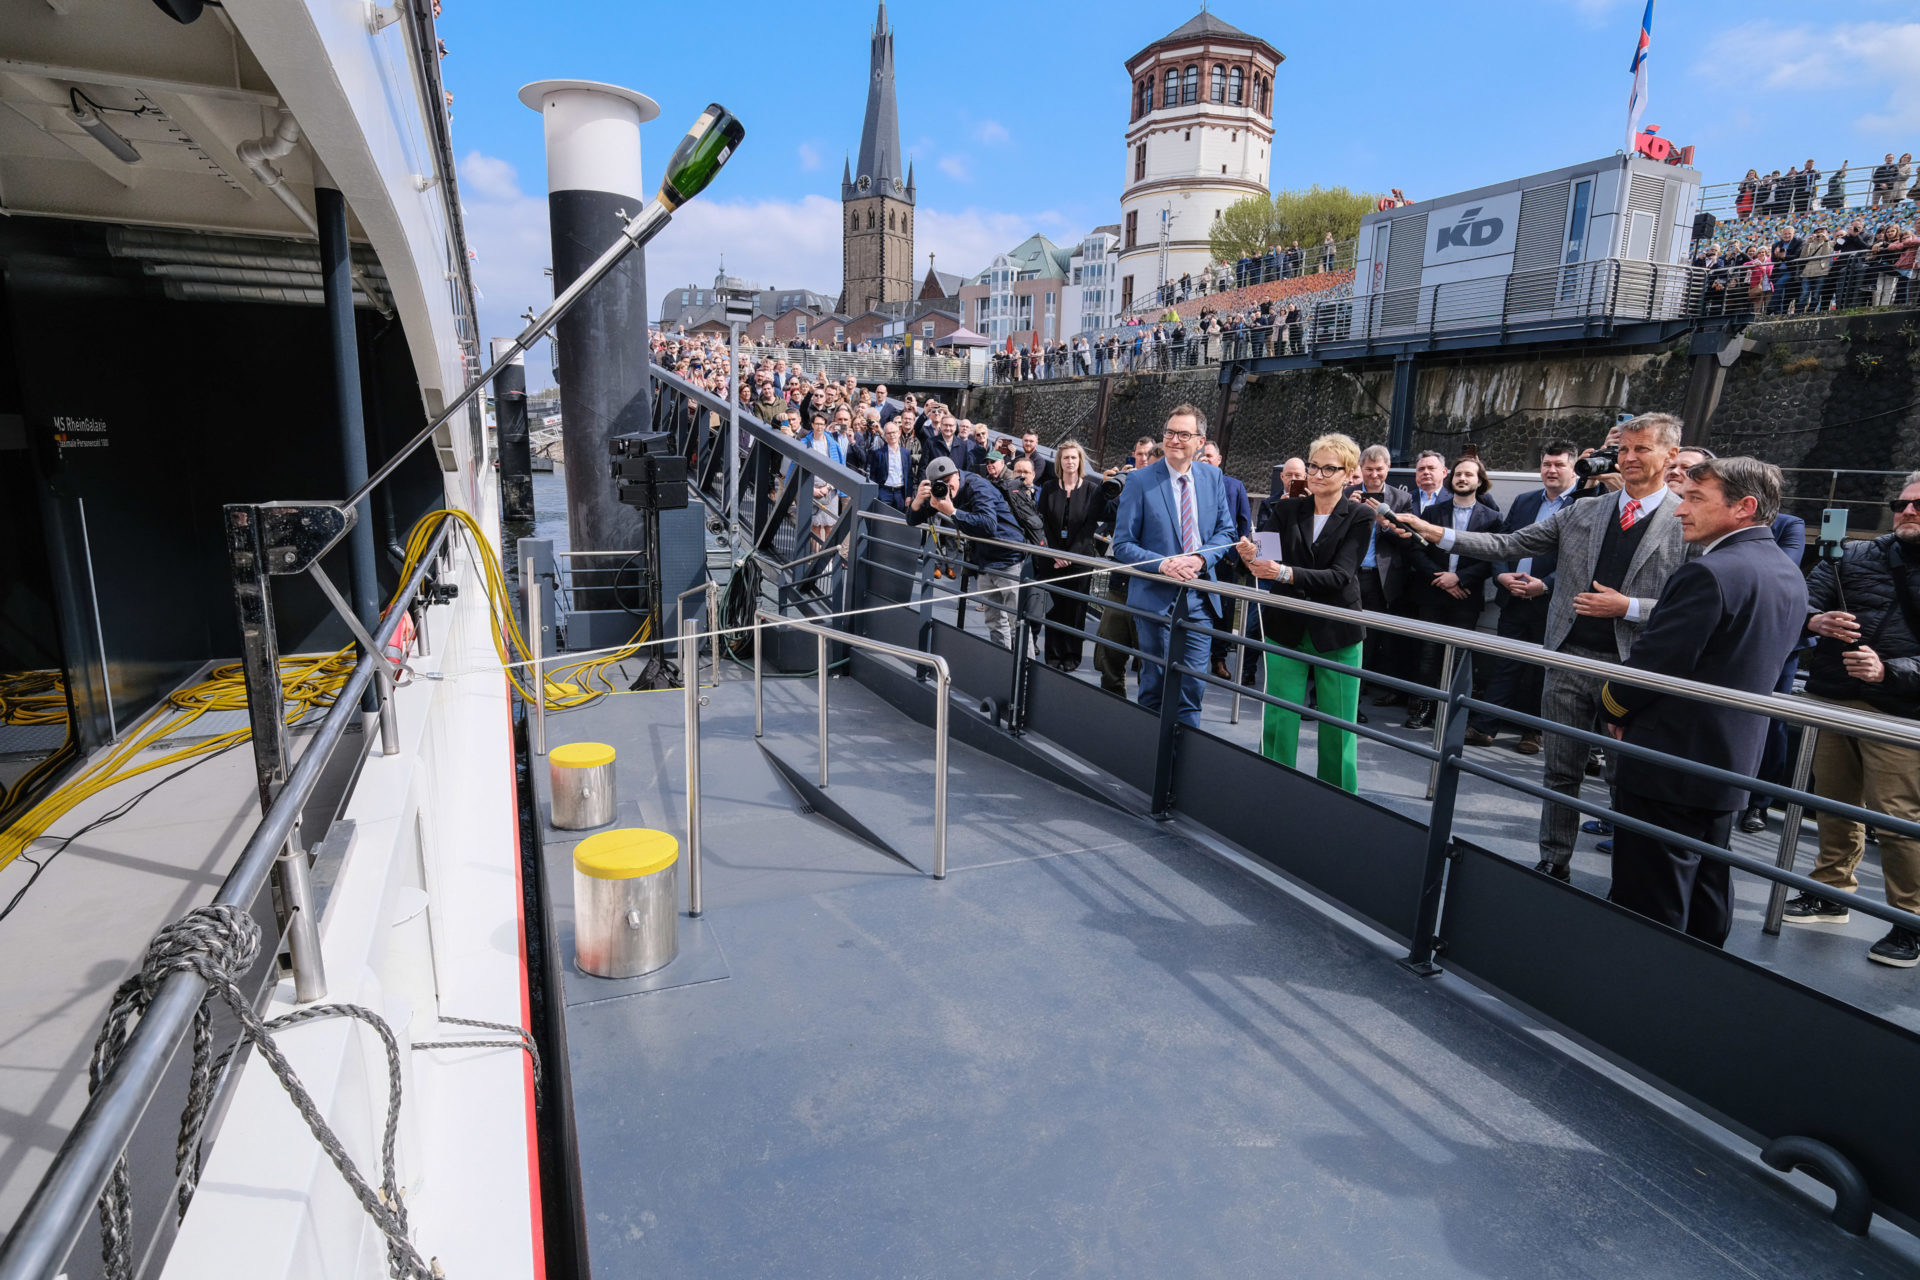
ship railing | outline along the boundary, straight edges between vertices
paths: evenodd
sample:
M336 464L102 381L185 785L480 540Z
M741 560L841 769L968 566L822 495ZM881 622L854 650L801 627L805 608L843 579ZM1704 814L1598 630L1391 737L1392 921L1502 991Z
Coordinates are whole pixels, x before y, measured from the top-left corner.
M863 385L888 384L891 391L907 386L964 386L972 379L970 358L900 348L863 352L742 343L742 361L780 360L809 376L838 381L850 376Z
M930 669L935 681L933 716L934 740L933 848L931 877L944 880L947 868L948 761L951 672L945 658L910 647L881 642L856 633L799 618L782 616L763 609L756 611L753 623L754 675L754 737L764 737L763 682L764 632L771 628L785 628L812 635L816 639L817 707L817 785L824 790L831 784L828 752L830 645L879 654L910 665ZM690 784L689 795L697 788Z
M1777 936L1789 891L1833 899L1890 926L1920 932L1920 916L1813 879L1795 869L1807 812L1919 840L1920 824L1809 791L1816 740L1829 733L1920 751L1920 723L1805 697L1746 692L1583 658L1484 633L1320 604L1208 579L1179 584L1171 617L1093 588L1100 578L1165 580L1150 568L1048 549L1038 554L1068 562L1063 580L1034 580L1030 545L908 526L892 511L863 512L853 558L866 634L946 658L964 705L978 699L1010 736L1034 735L1139 789L1155 817L1193 819L1405 946L1403 964L1423 975L1447 966L1513 998L1754 1139L1777 1169L1801 1162L1795 1152L1821 1151L1810 1171L1837 1191L1836 1220L1863 1232L1870 1211L1854 1188L1868 1187L1877 1207L1905 1224L1920 1218L1920 1176L1909 1156L1920 1135L1920 1114L1891 1123L1875 1089L1896 1094L1920 1067L1920 1035L1872 1010L1785 975L1778 955L1757 964L1659 925L1473 843L1459 785L1468 778L1575 811L1769 882L1762 932ZM1245 673L1248 656L1288 659L1437 704L1432 738L1413 740L1174 661L1157 714L1030 657L1032 638L1049 629L1158 665L1166 656L1045 620L1046 600L1060 598L1170 626L1169 654L1193 633L1231 646L1230 671ZM1505 660L1773 718L1802 730L1787 785L1710 766L1491 702L1475 693L1475 666ZM1787 810L1772 861L1667 830L1606 803L1553 791L1465 752L1468 717L1476 713L1711 783L1770 796ZM1428 762L1426 824L1178 721L1180 677L1300 716L1323 733L1344 732ZM1184 605L1196 593L1247 616L1263 610L1350 623L1445 648L1441 686L1371 671L1187 617ZM967 549L1023 560L1011 651L966 628ZM1763 1066L1785 1053L1796 1065L1784 1074ZM935 568L956 572L944 587Z
M1604 259L1592 262L1513 272L1505 275L1374 292L1315 304L1306 323L1305 344L1310 353L1328 344L1355 345L1433 346L1439 343L1502 342L1550 332L1557 336L1572 328L1602 337L1619 324L1702 319L1726 313L1726 305L1708 291L1711 273L1690 266L1623 259Z
M9 1280L42 1280L60 1272L142 1118L163 1088L186 1095L186 1065L178 1053L192 1035L197 1013L209 989L204 979L190 968L171 970L129 1033L117 1059L100 1080L0 1250L0 1275ZM447 568L453 522L444 520L376 631L363 642L363 654L282 782L262 789L264 813L211 901L258 917L277 914L293 955L296 988L326 983L319 958L317 910L299 830L300 818L350 729L362 721L361 698L370 686L380 686L384 727L394 725L391 692L393 660L384 652L420 602L426 578ZM263 982L275 972L277 946L266 945L255 970L243 983ZM280 904L269 914L264 904L270 881ZM154 1201L173 1204L172 1187ZM278 705L263 710L277 719Z

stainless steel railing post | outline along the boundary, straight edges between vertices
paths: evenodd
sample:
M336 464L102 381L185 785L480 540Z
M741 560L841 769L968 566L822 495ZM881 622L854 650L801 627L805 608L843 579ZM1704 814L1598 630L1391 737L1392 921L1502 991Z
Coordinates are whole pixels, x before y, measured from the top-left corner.
M934 860L933 877L940 880L946 878L947 862L948 748L949 738L950 677L943 665L936 668L935 748L934 837Z
M546 753L544 669L542 636L543 624L543 609L540 587L537 577L528 580L529 592L527 606L530 658L530 669L534 722L533 753L543 757Z
M681 621L681 647L684 655L689 644L695 645L696 660L688 665L683 658L682 673L684 696L684 745L686 757L686 815L688 850L689 915L698 917L702 912L702 856L700 694L697 673L697 645L698 623L683 617Z
M1436 702L1432 735L1432 746L1437 753L1443 748L1450 707L1448 700L1444 697ZM1442 690L1451 688L1451 680L1455 659L1455 648L1450 644L1444 648L1440 686ZM1441 761L1437 759L1431 764L1425 796L1430 802L1435 798L1441 771Z
M819 749L818 785L823 788L828 786L829 771L828 752L828 662L829 654L827 637L823 634L817 634L818 673L818 727Z
M754 735L757 739L764 736L762 689L763 657L763 630L760 616L756 613L753 624L753 691L754 713Z
M716 687L721 682L722 638L718 611L719 599L717 584L709 579L706 585L707 612L706 625L712 647L713 669L713 683Z
M1776 864L1782 870L1792 871L1797 858L1804 808L1798 801L1788 804L1783 815L1783 824ZM1805 725L1794 764L1791 785L1794 790L1805 791L1810 779L1819 730ZM1770 936L1778 936L1783 920L1787 886L1776 881L1770 888L1769 900L1763 923L1763 932Z
M396 700L397 690L391 679L393 672L383 672L384 678L376 682L376 694L378 701L378 718L382 757L393 757L399 750ZM382 663L387 661L384 655L376 655Z
M1231 628L1237 635L1244 635L1248 622L1247 603L1243 600L1235 600L1234 622ZM1236 676L1235 690L1231 698L1229 723L1235 725L1240 722L1242 702L1241 688L1242 680ZM1247 661L1247 651L1243 645L1230 646L1235 666L1243 674Z

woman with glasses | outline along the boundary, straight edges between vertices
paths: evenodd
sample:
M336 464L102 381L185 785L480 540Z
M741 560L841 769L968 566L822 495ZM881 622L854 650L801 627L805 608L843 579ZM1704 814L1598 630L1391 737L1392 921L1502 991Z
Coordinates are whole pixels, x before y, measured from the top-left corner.
M1278 559L1261 559L1259 541L1243 538L1237 546L1242 561L1269 593L1355 610L1355 621L1305 616L1283 608L1261 608L1264 634L1271 643L1354 668L1360 667L1365 628L1356 620L1361 606L1359 567L1368 543L1372 511L1365 505L1344 500L1346 487L1360 468L1360 448L1349 436L1337 433L1316 439L1308 451L1305 496L1276 497L1264 503L1255 530L1278 535ZM1315 705L1321 713L1350 723L1357 720L1360 678L1280 655L1268 655L1265 665L1267 694L1303 706L1309 677L1314 681ZM1357 792L1356 742L1353 733L1321 724L1318 729L1317 777L1350 792ZM1263 715L1262 754L1296 768L1300 714L1267 703Z

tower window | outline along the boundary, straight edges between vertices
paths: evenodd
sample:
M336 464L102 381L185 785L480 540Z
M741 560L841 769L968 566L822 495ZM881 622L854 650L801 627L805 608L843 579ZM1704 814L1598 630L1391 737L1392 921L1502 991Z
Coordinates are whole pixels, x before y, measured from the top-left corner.
M1199 67L1190 65L1185 69L1181 99L1183 106L1198 103L1199 87Z
M889 209L888 216L888 229L891 230L895 228L895 211Z
M1224 176L1227 172L1227 166L1223 164L1221 167L1221 172Z
M1265 78L1256 76L1254 83L1254 97L1253 106L1255 110L1264 113L1267 108L1267 82Z
M1129 211L1125 218L1125 239L1124 248L1133 249L1137 243L1138 211Z
M859 231L859 213L856 211L850 215L850 230Z
M1210 76L1210 99L1212 103L1220 104L1225 102L1226 82L1226 76L1225 67L1216 64L1212 69Z
M1190 142L1192 133L1191 128L1184 131L1183 141Z
M1152 111L1152 86L1151 77L1143 79L1139 84L1134 119L1138 119Z
M874 229L876 224L876 216L874 210L870 209L867 212L867 229Z
M1243 87L1244 77L1242 69L1236 66L1228 74L1228 104L1238 106L1243 104Z
M1168 68L1166 72L1162 97L1162 108L1169 108L1177 105L1179 98L1179 72L1177 68Z
M1146 143L1137 144L1135 152L1134 181L1144 180L1146 169Z

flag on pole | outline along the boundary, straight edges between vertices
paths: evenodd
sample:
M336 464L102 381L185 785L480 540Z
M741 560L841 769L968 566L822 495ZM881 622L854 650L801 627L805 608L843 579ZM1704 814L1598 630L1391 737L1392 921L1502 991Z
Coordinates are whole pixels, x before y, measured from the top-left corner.
M1626 150L1630 155L1634 150L1648 96L1648 79L1647 64L1650 48L1651 25L1655 0L1648 0L1632 64L1633 85L1630 97Z

